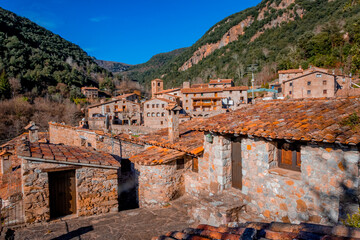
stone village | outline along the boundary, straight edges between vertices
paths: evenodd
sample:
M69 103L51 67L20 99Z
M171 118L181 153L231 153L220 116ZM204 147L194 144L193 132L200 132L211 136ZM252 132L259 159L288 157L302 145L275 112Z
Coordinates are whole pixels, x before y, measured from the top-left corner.
M143 102L138 94L131 93L115 97L108 101L91 105L87 109L87 117L76 126L70 126L60 123L50 122L48 132L40 132L35 122L30 122L24 133L1 146L0 191L2 218L9 226L24 224L29 226L67 216L80 217L116 212L131 208L165 208L178 199L185 199L189 203L185 210L190 218L201 225L194 229L168 233L155 239L261 239L308 239L315 235L322 239L360 239L360 231L344 227L341 222L349 214L356 213L359 207L359 147L360 139L359 118L360 100L351 78L328 70L313 67L307 70L297 69L279 71L279 79L262 97L250 98L254 91L245 86L234 86L232 79L215 79L206 84L192 84L185 82L182 87L164 90L162 80L156 79L151 82L152 98ZM97 97L96 89L89 88L89 98Z

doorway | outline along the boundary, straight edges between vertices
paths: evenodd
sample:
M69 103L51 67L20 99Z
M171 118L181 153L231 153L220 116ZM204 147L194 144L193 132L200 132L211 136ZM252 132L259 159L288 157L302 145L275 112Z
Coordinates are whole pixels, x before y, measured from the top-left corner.
M50 217L52 219L68 215L75 214L76 212L76 198L75 175L75 170L66 170L68 171L50 172L48 173L49 181Z
M231 149L232 169L232 187L242 190L242 166L241 147L241 139L237 139L231 142Z

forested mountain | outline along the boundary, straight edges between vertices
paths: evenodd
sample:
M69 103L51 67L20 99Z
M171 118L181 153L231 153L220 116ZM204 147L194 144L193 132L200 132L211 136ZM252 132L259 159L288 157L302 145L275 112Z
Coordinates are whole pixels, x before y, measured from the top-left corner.
M79 87L86 85L98 86L100 82L105 81L112 75L96 64L92 58L78 46L43 28L25 18L19 16L9 11L0 8L0 98L8 98L16 93L31 94L35 96L42 96L47 93L53 93L59 91L75 97L81 93Z
M233 78L239 84L248 84L249 78L250 66L256 66L257 78L257 84L262 84L275 78L277 69L297 68L300 64L304 69L311 64L320 67L337 68L347 73L359 73L360 63L360 0L264 0L257 6L229 16L213 26L191 47L184 49L182 53L170 59L161 66L150 68L146 71L137 70L135 65L128 77L148 84L151 79L162 77L167 87L175 86L186 80L190 80L194 82L207 81L211 78Z
M127 71L131 65L123 63L117 62L112 61L100 60L95 59L94 61L101 67L113 73L119 73L125 71Z

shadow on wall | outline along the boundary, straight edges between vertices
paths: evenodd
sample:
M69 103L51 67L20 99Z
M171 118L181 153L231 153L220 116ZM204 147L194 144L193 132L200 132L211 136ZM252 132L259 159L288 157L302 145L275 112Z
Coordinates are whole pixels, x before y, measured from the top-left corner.
M138 187L137 189L138 178L133 163L127 159L121 159L121 170L118 170L118 193L119 211L125 210L134 209L139 207L138 196Z
M322 161L327 161L326 163L328 167L327 178L321 178L322 185L315 185L311 183L307 183L311 193L318 199L318 202L314 202L314 206L319 207L316 209L328 223L334 225L347 219L347 214L351 215L358 212L359 206L359 156L355 151L359 151L359 147L345 149L343 145L341 148L333 149L332 151L340 150L344 151L342 155L332 154L331 158L327 160L323 158L318 158ZM308 211L312 210L308 205ZM317 172L322 170L316 169Z

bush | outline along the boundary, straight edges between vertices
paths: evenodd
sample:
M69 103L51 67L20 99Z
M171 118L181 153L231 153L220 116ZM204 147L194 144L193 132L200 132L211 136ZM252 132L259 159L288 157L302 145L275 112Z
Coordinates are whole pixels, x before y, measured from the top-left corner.
M343 224L349 227L351 227L360 228L360 208L359 208L357 213L354 213L354 214L350 216L350 214L347 215L347 219L343 221Z

